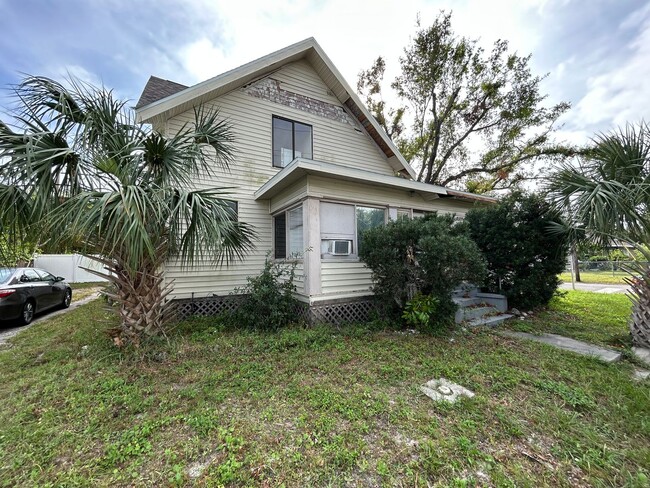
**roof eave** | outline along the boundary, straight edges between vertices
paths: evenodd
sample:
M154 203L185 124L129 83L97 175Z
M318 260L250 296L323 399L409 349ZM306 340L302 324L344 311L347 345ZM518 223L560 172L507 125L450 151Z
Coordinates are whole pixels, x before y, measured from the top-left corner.
M389 187L420 193L427 199L432 199L447 195L447 190L443 187L422 183L394 176L386 175L349 167L319 161L297 158L271 178L254 193L255 200L263 200L271 198L279 193L302 176L310 174L345 180L362 182L366 184Z

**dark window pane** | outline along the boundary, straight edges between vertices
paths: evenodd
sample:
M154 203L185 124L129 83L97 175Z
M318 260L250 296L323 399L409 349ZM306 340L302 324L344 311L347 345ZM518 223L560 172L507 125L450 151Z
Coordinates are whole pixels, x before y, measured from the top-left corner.
M283 167L285 166L294 159L293 152L293 123L282 119L273 118L273 165L279 167Z
M23 281L35 282L37 282L41 281L41 277L32 269L26 269L23 274L27 278Z
M286 258L286 214L282 213L274 217L274 248L275 252L274 254L275 258L281 259Z
M238 202L236 201L229 200L225 200L225 202L231 210L232 212L232 220L237 222L238 218Z
M294 123L295 139L295 158L301 157L307 159L312 159L312 127L298 122Z

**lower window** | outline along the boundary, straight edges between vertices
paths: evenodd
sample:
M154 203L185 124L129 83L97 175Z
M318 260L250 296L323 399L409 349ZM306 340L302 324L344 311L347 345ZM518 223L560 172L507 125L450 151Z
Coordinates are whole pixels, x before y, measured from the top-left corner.
M363 232L371 228L385 224L386 210L382 208L369 207L354 205L322 202L320 206L321 236L321 254L322 258L348 256L358 256L360 250L363 246Z
M303 237L303 215L302 205L274 216L274 257L278 259L295 258L301 256L304 250Z

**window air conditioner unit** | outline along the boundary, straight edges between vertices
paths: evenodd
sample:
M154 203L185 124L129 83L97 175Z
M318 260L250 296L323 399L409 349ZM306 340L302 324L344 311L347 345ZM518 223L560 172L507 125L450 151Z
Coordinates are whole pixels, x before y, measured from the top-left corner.
M329 240L329 246L328 253L337 256L341 256L350 255L352 251L352 242L349 240Z

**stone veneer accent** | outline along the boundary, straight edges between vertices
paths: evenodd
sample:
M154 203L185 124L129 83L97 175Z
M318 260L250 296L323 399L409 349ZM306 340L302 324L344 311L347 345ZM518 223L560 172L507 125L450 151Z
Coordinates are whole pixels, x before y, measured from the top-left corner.
M282 89L279 81L269 77L267 77L242 88L245 93L251 96L287 106L296 109L310 113L314 115L344 123L357 127L357 125L341 106L337 106L323 101Z

